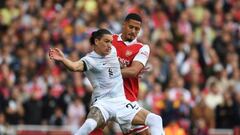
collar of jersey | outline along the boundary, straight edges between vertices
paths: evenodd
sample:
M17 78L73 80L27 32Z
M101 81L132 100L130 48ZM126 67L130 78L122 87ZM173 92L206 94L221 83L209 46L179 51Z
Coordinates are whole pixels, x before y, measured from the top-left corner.
M98 57L102 58L106 56L102 56L97 53L94 51L91 52L91 53L94 57Z
M129 46L135 43L137 43L137 38L136 38L132 41L131 42L125 41L122 40L121 35L123 34L119 34L117 40L118 41L122 41L125 45Z

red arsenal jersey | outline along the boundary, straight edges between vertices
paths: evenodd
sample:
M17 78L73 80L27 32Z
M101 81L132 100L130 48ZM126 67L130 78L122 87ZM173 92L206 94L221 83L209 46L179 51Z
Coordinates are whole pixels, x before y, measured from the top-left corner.
M115 48L116 48L118 57L120 62L127 66L130 66L133 61L137 61L141 63L145 66L147 62L149 55L150 49L148 45L144 45L136 40L136 39L131 42L126 42L122 40L120 35L113 35L113 41L112 43ZM123 78L124 82L124 87L126 98L131 101L137 101L138 94L139 88L139 82L138 77L134 77L136 78Z

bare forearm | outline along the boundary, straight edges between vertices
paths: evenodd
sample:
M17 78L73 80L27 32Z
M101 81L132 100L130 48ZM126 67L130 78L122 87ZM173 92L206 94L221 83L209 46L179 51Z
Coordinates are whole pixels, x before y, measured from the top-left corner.
M144 65L139 62L135 61L133 61L131 65L131 66L123 68L122 70L121 68L121 71L123 78L131 78L138 77L139 74L142 69L143 69Z
M136 69L130 68L123 68L125 69L121 69L121 71L123 78L127 78L136 77L138 76L138 71L134 70Z
M63 63L65 67L72 71L83 71L83 65L82 61L78 61L74 62L66 58L64 58L61 62Z

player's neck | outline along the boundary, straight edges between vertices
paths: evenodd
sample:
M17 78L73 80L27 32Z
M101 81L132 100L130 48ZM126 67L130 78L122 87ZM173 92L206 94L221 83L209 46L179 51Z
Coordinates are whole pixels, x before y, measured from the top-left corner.
M123 41L127 41L126 35L125 37L124 34L121 34L121 38Z
M105 56L105 55L101 53L98 49L95 48L93 49L95 53L101 56Z

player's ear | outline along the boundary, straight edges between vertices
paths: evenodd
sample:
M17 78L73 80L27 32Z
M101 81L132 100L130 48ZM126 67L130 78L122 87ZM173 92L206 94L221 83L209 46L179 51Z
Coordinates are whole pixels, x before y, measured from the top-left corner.
M95 45L98 45L99 43L99 39L96 38L95 41Z

